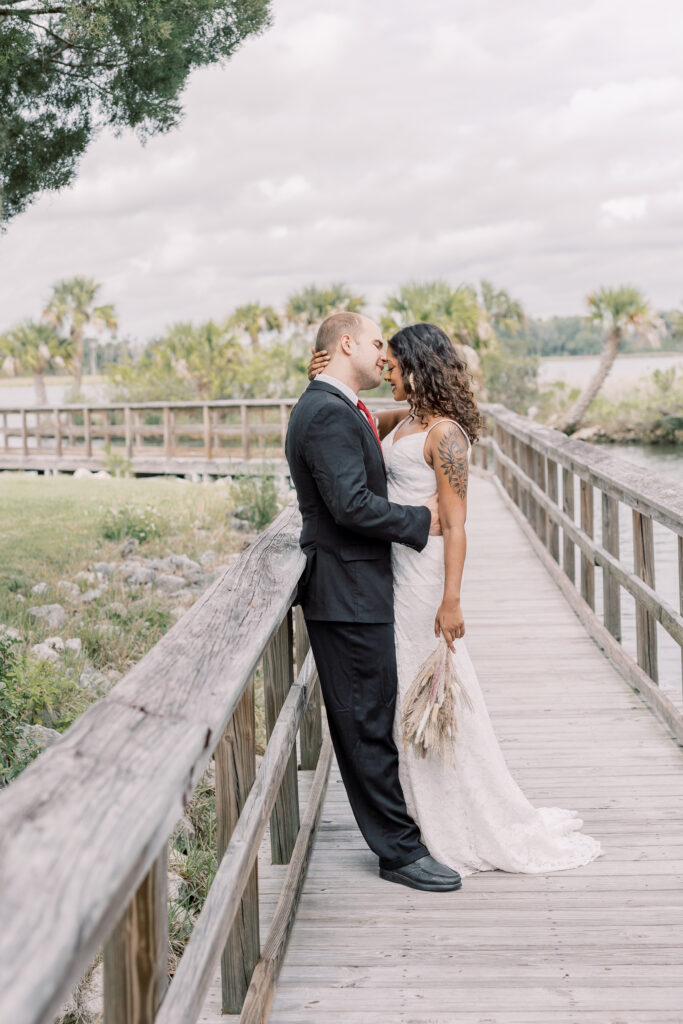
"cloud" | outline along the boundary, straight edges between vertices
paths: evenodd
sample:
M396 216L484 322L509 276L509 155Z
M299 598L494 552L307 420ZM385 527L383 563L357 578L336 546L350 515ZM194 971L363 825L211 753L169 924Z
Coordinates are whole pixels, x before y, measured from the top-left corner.
M578 0L562 7L543 0L424 0L419 6L404 0L330 0L322 11L318 0L274 0L274 28L244 46L228 65L196 73L184 96L185 116L179 130L141 144L131 132L117 139L104 134L88 152L72 190L44 197L0 238L0 329L39 310L56 279L85 272L103 283L102 299L116 303L123 331L144 339L174 320L224 316L231 306L254 299L276 303L310 281L344 280L379 304L385 292L407 278L446 277L455 283L487 276L519 296L534 314L580 312L587 293L605 278L637 282L660 307L679 302L683 207L683 84L674 0L649 0L647 8L621 0Z

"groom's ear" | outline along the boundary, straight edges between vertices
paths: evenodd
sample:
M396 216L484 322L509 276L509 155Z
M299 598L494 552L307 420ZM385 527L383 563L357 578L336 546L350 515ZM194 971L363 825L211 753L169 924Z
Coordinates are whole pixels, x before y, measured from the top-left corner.
M338 348L340 348L345 355L350 355L352 349L353 341L352 337L348 334L343 334L339 339L338 344Z

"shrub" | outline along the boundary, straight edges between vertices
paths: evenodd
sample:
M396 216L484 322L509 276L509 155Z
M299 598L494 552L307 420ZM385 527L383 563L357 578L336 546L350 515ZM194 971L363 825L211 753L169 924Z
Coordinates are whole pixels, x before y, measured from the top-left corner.
M150 538L164 535L168 527L166 520L155 506L148 504L144 506L128 504L120 506L107 508L101 523L101 532L103 537L108 540L119 540L131 537L142 543Z
M262 530L275 518L279 511L279 504L277 492L273 476L264 472L255 476L246 476L236 480L232 487L231 495L234 505L233 515L237 518L246 520L255 530Z

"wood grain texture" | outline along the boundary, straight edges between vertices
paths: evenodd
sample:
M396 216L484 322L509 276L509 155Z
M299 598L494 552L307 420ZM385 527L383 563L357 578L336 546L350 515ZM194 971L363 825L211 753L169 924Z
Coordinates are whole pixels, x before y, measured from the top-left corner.
M496 732L515 778L537 805L576 807L584 819L586 831L603 841L604 856L585 868L537 876L487 872L465 878L461 892L443 895L416 892L379 880L376 861L357 830L336 767L331 775L321 821L297 915L270 1011L269 1024L555 1024L680 1024L683 999L681 948L683 941L683 757L664 729L604 656L540 560L539 549L570 588L558 565L501 488L475 473L470 480L467 566L462 590L468 648L479 675ZM218 1024L219 1017L205 1013L201 1024Z
M264 652L263 663L265 714L268 740L272 733L293 681L293 638L292 617L291 610ZM297 750L293 747L273 809L270 828L272 859L275 864L288 864L295 845L299 828L299 805L297 789Z
M255 715L253 679L246 689L234 714L215 751L216 771L216 805L218 861L224 856L255 779ZM260 954L258 868L255 864L242 896L233 926L221 956L222 994L222 1008L224 1013L238 1013L241 1008Z
M655 587L655 571L653 525L652 519L633 509L633 537L634 571L653 591ZM654 682L658 681L657 639L655 618L646 603L636 598L636 635L638 664Z
M103 700L93 706L0 795L0 895L4 926L0 931L0 1020L28 1024L49 1019L107 937L169 836L237 705L264 649L289 607L304 558L298 546L299 512L290 507Z
M300 739L300 751L301 767L303 771L315 769L322 744L322 725L320 684L317 679L311 694L301 730ZM310 643L301 606L297 606L294 610L295 642L295 662L297 674L300 671L310 647Z
M167 848L165 844L161 852L130 902L104 947L104 1014L107 1024L152 1024L166 989L168 976Z
M157 1018L157 1024L185 1024L196 1019L210 985L216 963L230 931L245 887L257 857L259 844L268 823L297 735L315 674L312 652L301 673L290 690L268 744L255 780L226 852L219 866L189 941Z

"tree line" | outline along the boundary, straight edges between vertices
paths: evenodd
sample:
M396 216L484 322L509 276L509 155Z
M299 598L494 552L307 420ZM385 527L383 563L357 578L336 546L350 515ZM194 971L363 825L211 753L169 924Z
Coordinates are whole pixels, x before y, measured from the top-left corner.
M307 384L306 368L317 327L327 315L340 310L367 311L367 299L344 284L309 285L290 295L281 309L255 301L240 306L221 319L174 324L132 356L127 342L117 339L118 319L114 306L99 302L101 287L92 278L76 277L55 284L39 319L26 321L0 335L0 361L4 375L33 375L37 404L46 406L45 378L50 372L65 371L73 376L72 400L80 400L86 357L93 373L98 367L98 349L104 357L111 399L121 401L179 400L297 396ZM601 340L599 347L588 348L601 356L596 373L559 425L569 432L576 430L603 384L616 357L627 345L659 347L663 336L683 334L683 315L669 316L668 322L656 312L638 289L628 286L601 288L588 296L585 318L555 318L545 322L529 318L520 302L490 281L453 286L444 280L404 283L385 297L380 318L385 338L409 323L424 321L436 323L448 333L470 371L479 395L525 412L537 393L538 332L563 320L577 320L584 335Z

